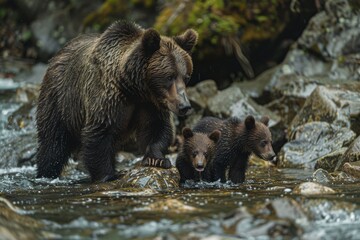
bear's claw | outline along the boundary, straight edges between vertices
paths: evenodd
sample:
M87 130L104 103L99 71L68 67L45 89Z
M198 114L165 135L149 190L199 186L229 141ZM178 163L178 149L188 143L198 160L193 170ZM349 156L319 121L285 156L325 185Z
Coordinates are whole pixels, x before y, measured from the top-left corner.
M153 158L147 157L149 158L145 158L142 162L143 167L144 166L155 167L165 168L166 169L171 168L171 163L169 159L165 158Z

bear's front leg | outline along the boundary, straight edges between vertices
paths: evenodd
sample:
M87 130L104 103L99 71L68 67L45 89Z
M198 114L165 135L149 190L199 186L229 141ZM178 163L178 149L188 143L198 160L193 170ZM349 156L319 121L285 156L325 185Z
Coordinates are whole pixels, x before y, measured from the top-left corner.
M90 174L93 182L103 182L110 181L116 179L115 162L115 148L114 144L115 140L113 131L111 131L111 127L106 124L94 125L96 124L85 127L82 132L82 146L81 155Z
M166 114L165 116L154 116L148 115L141 119L141 124L138 130L137 135L137 140L139 145L141 149L145 151L144 157L142 161L142 166L147 166L165 168L171 168L171 163L169 159L165 157L165 153L172 142L174 138L174 130L170 118L170 114Z

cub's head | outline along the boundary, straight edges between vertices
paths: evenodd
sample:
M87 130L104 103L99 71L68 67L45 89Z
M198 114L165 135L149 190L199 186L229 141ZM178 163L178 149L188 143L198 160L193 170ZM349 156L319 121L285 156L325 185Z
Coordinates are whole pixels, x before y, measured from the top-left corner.
M171 38L164 36L160 36L158 32L152 29L148 29L144 33L142 40L142 44L145 52L149 57L146 73L146 82L151 96L150 97L153 103L158 107L167 109L182 117L191 113L191 106L186 93L186 85L190 79L193 69L192 60L190 54L197 41L198 36L197 32L191 29L187 30L181 35Z
M249 116L245 119L245 123L247 142L247 146L249 150L259 157L265 160L271 161L275 160L276 155L275 154L272 147L272 136L268 126L269 120L267 116L262 117L259 121L255 121L254 116Z
M192 164L195 170L200 172L204 170L206 166L213 156L215 151L215 146L218 141L220 137L220 131L216 130L209 134L208 135L203 133L194 132L189 128L185 128L181 131L184 137L184 141L183 150L188 157L187 159L190 159Z

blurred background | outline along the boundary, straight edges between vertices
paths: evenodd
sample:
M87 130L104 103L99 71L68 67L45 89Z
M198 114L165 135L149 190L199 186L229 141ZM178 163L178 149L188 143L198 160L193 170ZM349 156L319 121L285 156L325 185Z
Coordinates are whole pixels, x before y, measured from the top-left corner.
M265 70L281 62L284 58L290 46L301 34L312 16L322 9L325 1L319 0L260 0L256 1L244 0L231 1L225 0L204 0L200 1L182 0L129 0L95 0L91 1L77 0L56 1L52 0L0 0L0 63L0 74L9 74L14 73L29 65L39 62L45 63L70 39L82 33L95 32L101 32L113 22L120 19L126 19L137 23L145 28L153 27L165 35L175 35L180 34L189 27L197 30L199 34L199 41L193 55L194 65L194 73L190 86L209 78L216 81L218 87L222 89L228 86L233 82L253 78Z

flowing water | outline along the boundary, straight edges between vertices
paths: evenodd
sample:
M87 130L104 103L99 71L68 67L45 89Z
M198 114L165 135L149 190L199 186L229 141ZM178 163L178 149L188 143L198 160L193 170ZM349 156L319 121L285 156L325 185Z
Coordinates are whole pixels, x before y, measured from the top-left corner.
M42 223L41 230L54 234L54 238L86 239L90 238L107 239L129 238L152 239L156 236L172 236L176 239L192 237L199 239L210 235L252 237L256 239L278 238L329 239L358 239L360 226L360 196L357 183L335 184L329 185L339 193L331 195L312 197L305 197L293 193L293 188L300 183L311 179L312 171L294 169L258 168L253 167L249 169L247 183L236 186L228 184L189 184L183 188L160 191L149 189L122 189L116 187L116 182L109 184L99 184L79 183L87 176L75 169L76 163L71 162L68 176L59 180L35 179L35 167L0 169L0 187L1 197L10 201L15 212L21 215L26 215ZM307 217L297 219L297 213L291 213L279 222L281 218L268 209L273 200L280 199L294 199ZM277 233L273 234L279 224L283 228ZM276 211L287 211L288 208L282 209L281 204Z

